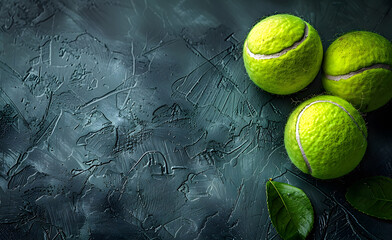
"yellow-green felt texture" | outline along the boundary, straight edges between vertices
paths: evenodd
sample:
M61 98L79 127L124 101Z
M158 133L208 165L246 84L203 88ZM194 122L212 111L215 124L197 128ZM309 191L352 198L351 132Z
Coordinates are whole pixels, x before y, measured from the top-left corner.
M251 30L248 35L247 43L250 51L256 54L272 54L277 53L288 47L292 46L293 44L301 39L304 33L305 24L303 20L295 16L287 14L278 14L266 18L257 23Z
M328 48L324 57L323 70L326 74L335 76L340 75L347 74L354 71L377 64L386 64L392 66L392 43L380 35L371 32L363 31L356 31L345 34L334 41Z
M334 81L327 78L323 74L322 80L324 88L327 92L343 98L348 101L361 111L366 112L375 110L386 104L392 97L392 71L381 68L374 68L355 75L347 79L342 79L338 81Z
M334 96L320 96L308 100L299 105L290 116L285 128L284 141L288 156L295 166L305 173L321 179L330 179L340 177L352 171L360 162L366 150L367 144L366 138L367 134L366 126L364 120L355 108L345 100ZM299 139L312 171L310 172L306 164L296 137L296 128L297 122L299 121L298 128ZM303 112L299 120L298 119L301 112Z
M275 94L285 95L294 93L306 87L317 75L321 66L323 51L320 38L316 30L309 24L297 17L292 16L296 19L301 20L304 24L299 24L300 22L296 20L295 23L299 26L295 32L301 33L299 31L306 23L308 28L308 35L305 40L296 47L290 50L286 53L278 57L269 59L256 59L249 55L247 49L247 45L252 47L252 42L260 42L253 35L251 30L244 45L243 52L244 65L251 80L259 87L268 92ZM291 34L296 37L291 41L288 42L291 43L298 39L299 34ZM274 47L274 52L283 46L278 47ZM280 41L277 37L274 41ZM270 18L267 18L263 20L264 22ZM256 35L261 38L259 33Z
M392 97L392 43L382 36L375 33L364 31L356 31L345 34L334 41L327 50L324 57L323 68L324 73L322 79L323 85L327 92L345 99L351 103L361 111L366 112L375 110L386 104Z

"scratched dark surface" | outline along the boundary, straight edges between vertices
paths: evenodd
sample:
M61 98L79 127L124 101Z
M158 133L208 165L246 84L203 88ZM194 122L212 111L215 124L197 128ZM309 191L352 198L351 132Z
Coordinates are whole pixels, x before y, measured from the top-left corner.
M346 177L328 181L316 180L301 173L290 163L283 145L283 129L289 113L303 100L323 92L319 76L305 90L293 95L281 97L261 91L248 79L242 61L242 45L248 31L260 18L277 13L290 13L302 17L317 29L323 41L324 50L339 35L350 30L367 30L377 32L392 40L392 1L304 1L144 1L0 0L0 239L279 239L270 222L266 206L265 183L269 177L302 188L310 198L315 210L315 225L309 239L391 239L392 223L367 216L352 209L343 198L348 185L361 177L379 175L392 176L392 151L391 104L364 116L369 132L367 153L359 167Z

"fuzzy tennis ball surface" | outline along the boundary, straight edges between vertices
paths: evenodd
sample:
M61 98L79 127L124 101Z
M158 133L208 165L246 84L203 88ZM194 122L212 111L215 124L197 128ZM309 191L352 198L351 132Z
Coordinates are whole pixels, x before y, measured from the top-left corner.
M363 31L357 31L348 33L340 37L333 42L326 51L323 66L324 73L322 78L323 86L330 94L338 96L345 99L364 112L368 112L377 109L387 103L392 97L392 43L383 37L375 33Z
M309 24L298 17L286 14L278 14L266 18L262 20L253 27L249 33L243 47L243 57L246 70L251 80L258 86L264 90L274 94L285 95L294 93L306 87L317 75L321 66L323 54L322 44L319 36L316 30Z
M285 127L284 140L286 150L291 161L297 167L303 172L311 175L316 178L323 179L331 179L340 177L352 171L360 162L364 155L367 145L367 131L365 123L362 117L356 109L349 103L343 99L335 96L318 96L304 102L297 107L290 116Z

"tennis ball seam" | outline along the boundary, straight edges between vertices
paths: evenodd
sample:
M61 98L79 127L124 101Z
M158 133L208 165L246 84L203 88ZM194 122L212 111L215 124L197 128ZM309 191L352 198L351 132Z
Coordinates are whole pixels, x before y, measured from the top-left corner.
M387 70L392 71L392 67L390 65L386 64L374 64L374 65L367 67L362 68L356 71L353 71L347 74L337 75L333 75L325 74L325 76L328 80L337 81L344 80L352 77L363 72L368 70L382 68Z
M247 52L250 57L256 60L260 60L277 58L287 53L287 52L296 48L307 39L309 32L309 28L306 22L305 21L304 33L301 39L293 44L293 45L280 51L280 52L272 54L256 54L251 51L248 47L248 43L246 40L245 47Z
M319 103L329 103L333 104L341 109L349 115L349 116L355 124L362 134L365 140L366 140L366 136L355 119L354 118L344 107L337 103L332 101L326 100L319 100L312 102L305 106L298 115L297 117L295 133L297 143L307 167L310 174L312 174L312 169L310 165L310 163L306 155L302 145L301 142L299 132L299 126L300 120L302 115L305 111L307 109L314 104Z

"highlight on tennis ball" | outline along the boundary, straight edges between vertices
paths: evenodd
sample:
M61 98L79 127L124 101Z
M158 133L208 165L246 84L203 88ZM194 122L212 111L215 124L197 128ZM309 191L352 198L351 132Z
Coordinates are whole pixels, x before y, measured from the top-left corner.
M346 34L336 39L329 47L326 52L324 58L322 83L327 92L345 99L351 103L361 111L366 112L372 111L379 108L387 103L392 97L392 43L383 37L375 33L364 31L354 31Z
M321 41L317 32L310 24L295 16L287 14L278 14L266 18L262 20L253 27L249 33L243 47L243 57L246 70L251 80L262 89L273 94L286 95L300 91L312 82L320 70L323 56L323 50Z
M323 179L331 179L340 177L352 171L361 161L365 153L367 146L367 131L365 123L359 112L349 103L344 99L334 96L319 96L310 99L299 105L292 113L288 119L285 129L284 136L284 144L289 157L293 164L303 172L311 175L316 178Z

